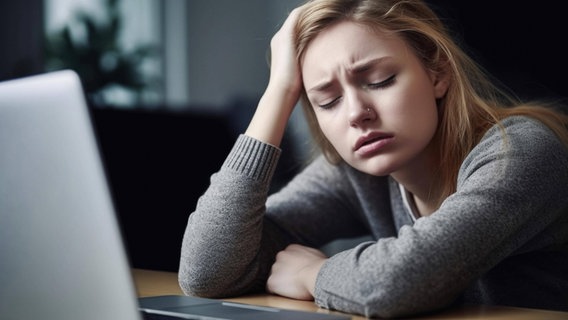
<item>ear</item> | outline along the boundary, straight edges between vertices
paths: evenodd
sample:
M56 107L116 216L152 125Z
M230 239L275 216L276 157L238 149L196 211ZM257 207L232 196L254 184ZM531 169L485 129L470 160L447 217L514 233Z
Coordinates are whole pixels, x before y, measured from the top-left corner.
M449 87L450 79L449 73L444 69L439 72L431 72L430 76L432 81L434 90L435 98L438 99L444 97Z

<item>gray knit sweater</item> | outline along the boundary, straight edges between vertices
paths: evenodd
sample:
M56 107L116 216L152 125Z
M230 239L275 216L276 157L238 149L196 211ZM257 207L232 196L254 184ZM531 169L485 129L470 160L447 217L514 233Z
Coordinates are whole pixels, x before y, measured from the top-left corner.
M194 212L190 215L182 246L179 274L180 285L186 294L213 297L224 297L263 290L276 253L292 242L319 248L333 239L369 235L375 239L334 255L324 264L316 280L315 301L321 307L373 317L394 317L431 311L459 303L479 303L568 310L568 151L550 130L537 121L522 117L512 117L505 120L506 140L498 127L491 128L466 158L459 171L456 192L445 200L439 209L430 216L413 220L404 203L397 183L389 177L376 177L362 173L345 164L334 166L319 158L313 161L282 190L268 197L269 186L281 150L243 135L239 137L221 169L211 177L211 185L199 200Z

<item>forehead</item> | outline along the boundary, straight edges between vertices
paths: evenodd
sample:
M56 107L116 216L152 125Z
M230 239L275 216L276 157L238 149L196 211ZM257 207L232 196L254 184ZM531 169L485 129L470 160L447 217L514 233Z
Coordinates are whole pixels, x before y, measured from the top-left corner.
M315 77L329 76L329 73L342 69L349 70L355 63L372 58L391 57L397 60L402 60L409 57L410 51L403 40L399 36L378 30L374 30L351 21L341 21L324 30L312 40L307 47L301 62L302 73L304 77L304 81L317 80L310 78Z

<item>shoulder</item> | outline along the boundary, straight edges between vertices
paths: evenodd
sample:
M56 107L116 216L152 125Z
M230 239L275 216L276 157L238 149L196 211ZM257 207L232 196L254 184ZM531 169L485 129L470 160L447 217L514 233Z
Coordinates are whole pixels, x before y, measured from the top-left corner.
M553 131L543 123L536 119L526 116L512 116L502 120L502 124L508 136L512 138L514 143L518 140L528 143L530 146L535 145L539 145L544 142L547 144L556 144L559 146L563 146L559 138L555 135ZM497 126L494 126L494 132Z
M506 168L508 172L513 174L535 172L542 174L555 172L563 180L568 180L568 149L555 134L552 130L538 120L524 116L512 116L502 120L501 125L495 125L488 130L477 146L473 148L462 164L460 175L462 179L468 177L480 168L493 166L500 170Z
M470 155L491 154L510 155L508 156L521 155L538 158L546 155L555 154L561 157L568 157L568 149L555 134L551 129L541 122L535 119L525 116L512 116L503 119L499 125L495 125L488 130L479 143L472 151Z
M501 121L501 125L495 125L489 129L480 142L496 139L494 138L500 139L504 138L503 133L503 129L507 138L512 138L514 142L521 140L529 142L529 145L536 144L540 142L547 141L554 143L561 143L551 129L541 122L536 119L526 116L512 116L506 118Z

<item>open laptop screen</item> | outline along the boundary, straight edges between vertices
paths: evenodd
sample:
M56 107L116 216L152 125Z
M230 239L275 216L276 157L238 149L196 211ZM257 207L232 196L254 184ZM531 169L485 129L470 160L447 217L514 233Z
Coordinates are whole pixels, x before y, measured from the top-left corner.
M79 79L73 71L62 71L0 83L0 319L139 319L136 296L106 180Z

